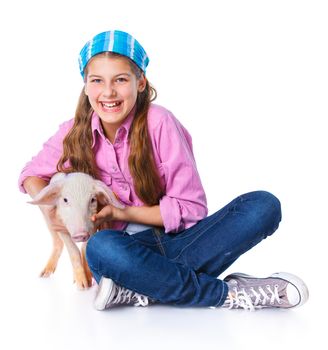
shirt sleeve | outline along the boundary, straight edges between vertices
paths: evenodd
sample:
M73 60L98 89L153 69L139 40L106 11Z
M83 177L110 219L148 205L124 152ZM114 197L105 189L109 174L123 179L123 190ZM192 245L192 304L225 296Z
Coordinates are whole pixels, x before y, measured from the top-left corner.
M188 132L170 112L158 126L155 132L155 147L158 154L165 179L165 194L161 199L159 205L166 233L171 232L179 232L192 226L202 219L207 216L208 211L206 197L196 165L192 148L192 139Z
M62 154L63 148L63 141L68 132L73 124L73 119L60 125L58 131L43 144L42 150L27 163L22 170L19 177L18 182L19 190L24 193L27 193L23 185L26 178L31 176L35 176L45 180L46 181L50 181L51 177L57 172L56 166Z

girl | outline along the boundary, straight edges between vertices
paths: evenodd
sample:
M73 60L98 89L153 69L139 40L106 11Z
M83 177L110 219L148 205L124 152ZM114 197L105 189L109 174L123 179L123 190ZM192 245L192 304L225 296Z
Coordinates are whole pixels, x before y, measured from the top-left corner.
M111 227L106 229L100 229L88 242L86 252L88 263L95 279L99 285L94 304L96 309L103 310L118 304L130 304L146 306L151 302L188 306L201 306L253 309L261 307L289 308L301 305L308 299L308 291L302 279L287 273L276 273L266 278L258 278L238 273L230 275L223 280L216 278L240 256L276 230L281 219L280 201L268 192L258 191L241 195L216 213L207 217L206 198L196 166L189 133L167 109L151 103L156 97L156 92L145 77L149 58L140 43L127 33L119 31L108 31L97 35L82 48L79 58L80 70L84 83L74 119L62 124L58 132L45 143L41 152L24 167L19 180L20 189L34 197L49 181L56 172L82 171L100 179L108 185L125 205L125 209L118 209L107 205L91 218L98 228ZM46 220L49 226L56 230L65 231L63 225L50 210L42 208Z

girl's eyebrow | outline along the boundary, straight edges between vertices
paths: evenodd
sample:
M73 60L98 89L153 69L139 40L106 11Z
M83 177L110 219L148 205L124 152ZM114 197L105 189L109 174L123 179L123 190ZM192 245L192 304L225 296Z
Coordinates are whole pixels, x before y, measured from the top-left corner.
M114 78L115 78L119 76L125 75L129 77L132 75L129 73L120 73L114 76ZM90 78L102 78L102 76L100 75L99 75L92 74L87 76Z

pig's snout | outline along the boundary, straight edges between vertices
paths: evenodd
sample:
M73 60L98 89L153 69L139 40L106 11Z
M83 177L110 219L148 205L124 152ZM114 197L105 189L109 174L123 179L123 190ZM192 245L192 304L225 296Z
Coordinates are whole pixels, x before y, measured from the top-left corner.
M75 234L71 236L74 241L77 242L85 242L90 238L90 234L87 232L79 232L75 233Z

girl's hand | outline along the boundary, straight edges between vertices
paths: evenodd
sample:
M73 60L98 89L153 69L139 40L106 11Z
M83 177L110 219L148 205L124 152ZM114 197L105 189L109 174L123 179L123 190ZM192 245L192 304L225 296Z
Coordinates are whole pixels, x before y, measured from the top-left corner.
M96 214L92 215L91 220L93 222L94 222L96 228L101 229L111 228L110 222L111 221L115 219L115 210L116 208L110 205L106 205Z

